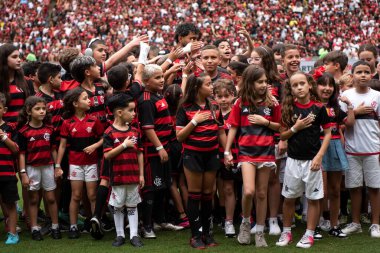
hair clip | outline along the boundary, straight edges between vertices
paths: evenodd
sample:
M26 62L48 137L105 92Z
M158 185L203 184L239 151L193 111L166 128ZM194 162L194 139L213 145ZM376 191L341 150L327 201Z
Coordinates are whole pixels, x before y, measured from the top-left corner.
M315 69L313 74L312 75L313 79L316 81L324 74L326 70L324 66L321 66Z

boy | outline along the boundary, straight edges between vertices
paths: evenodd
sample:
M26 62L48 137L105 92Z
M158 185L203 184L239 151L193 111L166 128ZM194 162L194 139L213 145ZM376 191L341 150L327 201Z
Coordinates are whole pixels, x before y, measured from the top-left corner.
M331 73L334 76L335 82L339 82L339 80L343 74L344 71L348 63L348 58L346 54L341 51L332 51L327 54L323 59L324 66L327 72Z
M75 48L66 48L61 50L58 56L59 62L62 67L65 71L65 75L64 73L61 78L62 80L60 91L64 93L79 86L79 83L75 80L73 78L70 72L70 65L76 57L77 58L80 54L80 53L79 49Z
M227 69L228 66L230 62L232 56L231 47L229 43L226 39L219 39L214 42L214 46L215 46L219 49L221 56L221 60L219 66L222 68Z
M296 72L300 70L300 53L297 46L292 44L285 44L282 51L281 50L281 55L283 63L284 68L286 73L283 75L281 75L281 79L286 80Z
M221 60L221 55L219 50L216 46L212 45L205 45L201 50L201 62L204 68L204 71L210 76L213 83L217 80L220 79L225 79L232 80L231 76L230 75L219 70L218 71L218 66Z
M19 241L19 237L16 231L17 214L15 202L19 200L17 185L17 179L15 170L14 159L14 155L18 153L18 147L16 143L12 140L16 134L15 127L7 123L3 119L3 115L7 110L6 103L6 99L3 93L0 93L0 163L0 193L2 201L6 208L8 213L8 222L7 222L9 229L8 236L5 244L9 245L13 244L17 244Z
M143 152L139 131L135 128L129 125L133 120L135 116L135 103L132 98L125 94L121 93L111 97L108 102L108 107L112 112L114 116L114 123L105 132L103 137L104 159L110 161L111 182L112 190L109 202L110 206L113 207L114 215L114 219L117 236L112 246L119 247L125 243L124 224L124 206L126 206L130 228L130 242L133 246L138 247L144 246L137 234L138 226L138 215L137 206L141 201L139 193L139 189L144 186Z
M371 79L371 69L369 64L363 61L359 61L354 64L352 69L354 82L354 88L347 90L342 93L342 97L347 97L352 104L351 106L341 103L342 110L346 112L350 109L355 109L355 122L353 127L347 127L345 131L345 147L350 169L346 171L345 180L346 187L350 190L352 205L352 223L348 224L341 232L348 234L363 232L360 222L361 194L361 189L363 186L363 179L368 190L372 213L370 231L371 237L376 238L380 238L379 216L380 212L380 197L379 193L380 183L380 164L379 166L380 141L379 134L380 130L379 126L380 108L380 93L368 87L368 83ZM359 112L357 107L364 107L364 112Z

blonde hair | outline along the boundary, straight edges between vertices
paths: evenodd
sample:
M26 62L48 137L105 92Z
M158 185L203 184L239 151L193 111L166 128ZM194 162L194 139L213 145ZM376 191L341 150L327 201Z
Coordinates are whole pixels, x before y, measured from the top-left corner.
M353 84L353 78L352 74L347 73L343 75L342 75L340 79L339 80L339 86L342 87L346 85L347 84Z

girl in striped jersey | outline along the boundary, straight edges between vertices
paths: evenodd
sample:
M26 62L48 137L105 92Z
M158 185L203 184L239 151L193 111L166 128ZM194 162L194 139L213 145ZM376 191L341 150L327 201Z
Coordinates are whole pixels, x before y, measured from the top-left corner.
M183 98L178 108L176 126L176 132L178 141L183 143L183 164L189 192L187 210L191 228L192 237L189 244L194 248L201 249L217 245L210 232L210 227L212 208L212 201L217 170L220 168L220 164L218 150L219 142L224 149L226 137L223 127L223 117L219 105L215 102L209 99L212 93L212 85L210 76L202 73L200 76L190 75L186 85ZM202 236L199 230L200 226L202 226ZM200 214L199 205L202 211Z
M250 219L253 197L256 192L257 204L257 219L255 239L256 247L267 247L263 232L264 228L267 209L267 194L269 178L272 169L276 169L275 158L275 151L274 132L279 130L280 111L280 107L273 104L272 97L268 88L267 77L263 68L255 66L249 66L243 73L239 94L240 98L235 102L227 122L231 125L228 135L225 153L224 152L226 165L232 165L233 158L231 152L231 147L237 132L240 130L238 162L242 169L243 183L243 197L242 202L243 218L238 237L239 244L250 244L250 228L251 230Z

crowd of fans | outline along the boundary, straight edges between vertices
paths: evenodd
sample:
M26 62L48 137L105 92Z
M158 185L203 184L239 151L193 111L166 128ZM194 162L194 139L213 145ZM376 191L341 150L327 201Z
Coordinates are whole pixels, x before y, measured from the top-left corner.
M342 50L351 58L356 57L360 43L370 43L380 48L380 14L378 1L370 0L361 1L357 0L311 1L283 1L271 0L259 1L253 0L245 1L229 0L187 1L147 0L90 0L86 1L68 0L6 0L0 2L0 43L11 42L22 49L23 56L32 53L37 55L40 60L52 60L59 50L66 47L77 47L84 51L91 38L100 37L105 41L111 54L119 49L134 36L141 34L148 34L152 45L156 44L161 50L168 50L173 45L175 26L184 21L196 23L202 32L203 41L213 41L219 38L228 38L236 53L240 53L247 48L245 38L236 33L240 26L245 27L255 41L260 44L272 45L279 42L299 45L303 57L317 56L325 51Z

